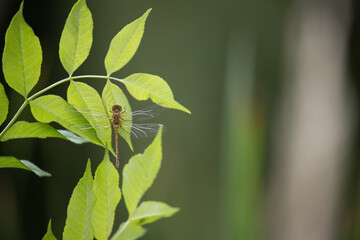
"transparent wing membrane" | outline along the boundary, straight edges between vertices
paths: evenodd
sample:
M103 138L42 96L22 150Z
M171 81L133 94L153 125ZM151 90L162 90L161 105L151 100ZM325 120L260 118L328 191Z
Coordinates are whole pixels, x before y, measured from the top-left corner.
M158 105L152 105L148 107L137 111L127 112L125 108L121 113L121 119L119 127L119 131L121 131L120 129L130 134L131 138L141 139L155 136L161 126L163 126L163 131L167 130L162 124L150 123L144 123L144 122L152 119L160 114L165 109ZM83 115L86 119L90 119L89 124L71 124L79 129L104 128L110 128L112 125L112 113L100 112L95 110L73 105L72 111L76 111ZM108 108L111 109L111 106Z
M154 118L164 111L164 108L159 105L152 105L148 107L140 110L137 110L130 112L132 113L127 113L125 108L125 110L123 114L125 119L127 114L131 114L132 116L133 122L142 122L150 120Z
M152 137L156 135L160 127L163 126L163 131L167 129L161 124L154 124L150 123L148 124L144 123L140 124L133 123L131 127L126 125L126 124L120 126L124 131L129 132L133 138L140 139L145 138Z

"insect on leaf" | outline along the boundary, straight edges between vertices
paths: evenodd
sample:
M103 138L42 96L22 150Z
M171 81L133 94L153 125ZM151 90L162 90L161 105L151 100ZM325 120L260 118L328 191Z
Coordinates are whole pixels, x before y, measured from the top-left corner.
M86 0L78 0L73 7L67 19L61 36L59 48L59 54L61 62L66 71L71 75L72 75L75 70L85 61L89 54L91 48L93 37L93 22L91 13L86 4Z
M67 217L63 235L64 240L78 239L91 240L94 238L93 231L91 224L91 218L96 198L96 197L93 191L93 179L91 171L91 164L89 159L88 161L84 175L81 179L80 179L71 196L67 211Z
M159 170L161 163L162 155L161 140L162 132L162 128L160 128L157 135L153 141L150 146L147 147L143 154L138 154L134 156L130 159L128 164L126 164L123 170L123 186L122 186L125 202L130 216L131 218L133 214L138 205L139 201L147 190L152 184Z
M5 39L5 44L2 61L5 79L9 86L22 95L23 95L25 98L38 81L40 74L42 59L42 52L39 39L36 37L32 29L25 21L23 17L23 3L21 3L20 8L13 18L6 32Z
M100 164L95 172L94 187L93 189L96 196L96 201L92 216L92 224L94 231L95 238L99 240L107 239L111 233L113 225L116 207L121 199L121 194L119 186L119 173L109 159L109 156L106 150L106 154L103 161Z
M3 85L0 82L0 125L4 122L7 116L8 112L9 102L4 89Z
M10 156L0 156L0 168L18 168L27 170L31 171L40 177L47 177L51 176L51 174L43 170L42 170L32 163L26 160L18 160L17 158Z
M131 59L134 55L141 41L144 31L145 26L145 22L151 10L152 9L148 9L141 17L124 27L112 40L110 44L108 52L105 58L105 66L108 76L117 71L127 64Z
M104 101L104 106L107 106L107 114L111 114L109 110L110 110L111 106L115 105L116 104L121 106L123 110L123 112L127 112L131 113L131 107L125 95L121 89L117 86L113 84L108 80L103 90L102 95L103 103ZM132 151L133 149L132 143L130 137L131 133L130 131L126 131L122 128L120 126L119 130L119 134L128 144ZM132 119L132 115L130 114L126 114L125 117L124 122L125 120L127 124L131 129Z

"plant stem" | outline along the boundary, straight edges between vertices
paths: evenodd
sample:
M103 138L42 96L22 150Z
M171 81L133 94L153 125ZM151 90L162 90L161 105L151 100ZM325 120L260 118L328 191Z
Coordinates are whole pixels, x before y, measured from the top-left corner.
M72 79L73 78L69 76L69 77L66 78L54 83L54 84L51 85L41 90L30 97L28 99L29 101L33 99L47 91L59 85Z
M30 101L49 90L61 84L71 80L72 79L92 78L109 79L109 78L112 79L116 80L121 81L121 79L111 77L100 75L81 75L79 76L74 76L76 77L70 76L68 77L58 81L47 87L32 95L31 97L27 98L18 110L11 120L3 130L0 134L0 139L7 130L12 126L26 106L28 105Z
M14 116L11 120L3 130L0 134L0 140L2 136L8 129L9 129L16 120L23 110L28 104L28 102L26 99L24 102L18 110Z

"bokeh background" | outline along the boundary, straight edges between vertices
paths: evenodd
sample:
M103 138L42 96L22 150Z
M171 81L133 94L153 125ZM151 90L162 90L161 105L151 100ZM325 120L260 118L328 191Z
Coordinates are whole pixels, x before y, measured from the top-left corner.
M144 199L159 200L182 209L174 217L151 224L144 239L155 240L214 239L328 240L337 239L360 240L360 188L359 139L360 21L360 2L356 0L243 0L205 1L197 0L169 1L161 0L103 1L87 0L94 19L94 39L89 58L74 74L105 74L103 62L111 40L122 27L139 17L149 8L154 8L147 21L143 40L135 56L116 76L123 77L139 72L151 73L163 77L171 87L177 100L192 111L192 115L169 109L155 120L166 125L168 130L163 138L164 159L159 175ZM66 208L73 188L83 173L87 159L91 157L93 170L102 159L104 149L90 144L76 145L57 139L27 139L0 143L1 155L13 155L21 159L27 159L53 174L51 178L39 178L30 172L14 169L0 169L0 239L41 239L51 217L55 234L60 240L66 217ZM42 75L35 91L67 76L58 59L58 45L63 26L75 0L50 1L42 0L25 0L24 17L40 39L43 51ZM20 5L20 0L0 0L0 48L2 52L6 29ZM23 101L20 96L9 88L1 76L10 101L9 121ZM134 154L122 141L120 147L122 165ZM122 200L118 210L115 227L127 217ZM152 139L135 141L135 152L142 152ZM50 91L66 98L67 83ZM85 81L100 90L104 85L104 80L91 80ZM150 101L138 104L129 96L134 109L150 105ZM19 119L32 121L29 108Z

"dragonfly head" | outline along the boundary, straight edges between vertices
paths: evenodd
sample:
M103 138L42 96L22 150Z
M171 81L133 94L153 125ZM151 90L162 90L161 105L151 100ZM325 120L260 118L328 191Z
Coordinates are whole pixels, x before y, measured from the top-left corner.
M112 111L115 112L121 112L122 111L122 107L119 105L113 105L112 107Z

